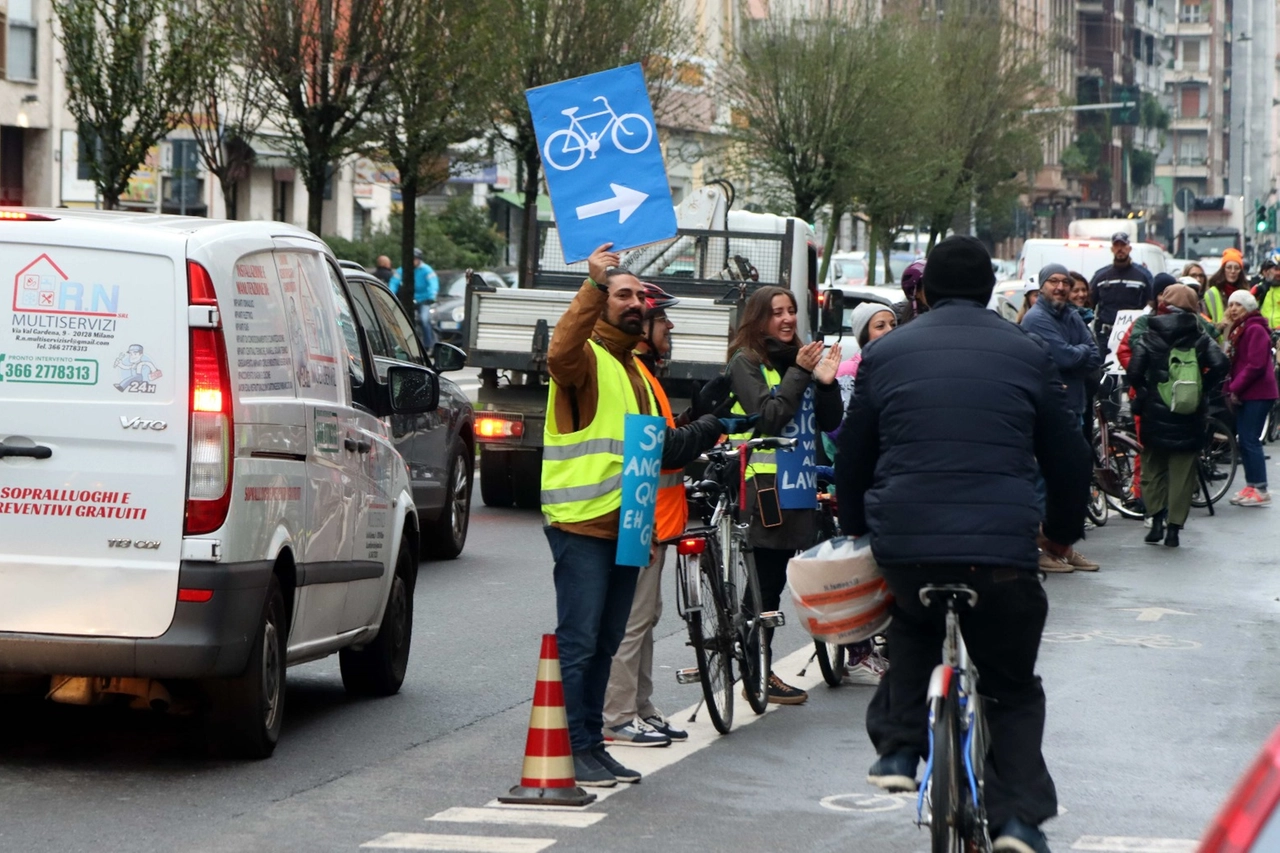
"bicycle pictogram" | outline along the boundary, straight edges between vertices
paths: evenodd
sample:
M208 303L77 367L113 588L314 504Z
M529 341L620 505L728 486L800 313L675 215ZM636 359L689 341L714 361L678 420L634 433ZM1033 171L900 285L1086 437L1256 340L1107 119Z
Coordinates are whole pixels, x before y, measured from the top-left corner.
M550 166L560 171L569 171L579 166L587 152L594 160L601 146L601 140L606 133L610 133L613 145L624 154L637 154L645 150L652 141L653 133L652 125L643 115L636 113L616 114L605 96L597 96L593 100L603 103L604 109L587 115L578 115L579 107L571 107L560 111L569 118L569 127L558 130L548 137L543 149L544 160ZM598 133L592 133L582 122L603 116L610 117Z

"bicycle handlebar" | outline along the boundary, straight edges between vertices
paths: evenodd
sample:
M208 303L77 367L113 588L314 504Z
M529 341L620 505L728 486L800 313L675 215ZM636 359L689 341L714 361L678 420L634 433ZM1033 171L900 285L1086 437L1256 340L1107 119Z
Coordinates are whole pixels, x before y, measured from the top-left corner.
M719 461L738 457L744 448L749 450L760 449L785 449L794 448L798 443L796 439L776 437L760 437L750 439L737 447L709 451L699 456L699 461L706 462Z

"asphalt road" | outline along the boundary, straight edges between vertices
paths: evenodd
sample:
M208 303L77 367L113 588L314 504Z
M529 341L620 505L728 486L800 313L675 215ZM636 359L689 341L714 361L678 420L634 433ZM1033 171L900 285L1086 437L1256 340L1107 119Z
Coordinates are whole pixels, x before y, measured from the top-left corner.
M780 708L758 719L739 701L735 732L718 738L703 715L689 725L691 742L660 750L615 750L616 756L649 772L640 786L623 786L582 813L512 811L485 807L518 781L541 634L555 624L549 556L536 513L485 510L477 500L468 548L458 561L421 565L411 670L401 695L376 701L345 697L334 658L290 670L283 739L273 759L255 764L208 759L192 721L153 714L0 700L0 851L353 851L391 845L406 849L497 851L831 850L921 851L929 845L907 797L880 797L862 780L874 756L861 726L871 688L815 686L806 706ZM1189 851L1234 781L1280 718L1278 539L1273 512L1221 506L1215 519L1195 509L1180 550L1143 545L1141 524L1114 517L1080 548L1103 563L1101 573L1050 576L1051 613L1040 666L1050 701L1045 750L1064 812L1046 826L1054 850ZM674 670L693 664L667 575L667 603L655 657L658 704L683 725L699 688L675 684ZM786 681L816 683L816 664L802 678L805 638L798 627L779 631L777 653L800 652L776 665ZM548 826L498 821L556 821Z

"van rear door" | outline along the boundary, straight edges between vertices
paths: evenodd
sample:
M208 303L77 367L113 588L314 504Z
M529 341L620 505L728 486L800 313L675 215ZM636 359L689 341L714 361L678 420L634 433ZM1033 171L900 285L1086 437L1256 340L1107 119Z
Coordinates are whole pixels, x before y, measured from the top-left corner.
M40 230L33 242L0 242L0 500L0 631L145 638L162 635L172 620L175 606L186 494L189 372L184 243L177 235L102 227L69 220L6 226L8 240Z

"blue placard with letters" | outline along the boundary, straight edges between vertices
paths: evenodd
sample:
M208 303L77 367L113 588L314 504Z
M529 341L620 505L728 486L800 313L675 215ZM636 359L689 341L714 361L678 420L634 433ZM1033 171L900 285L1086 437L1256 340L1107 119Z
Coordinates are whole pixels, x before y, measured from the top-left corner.
M621 517L615 560L619 566L649 566L662 453L667 427L666 420L662 417L628 413L624 419L624 434Z
M777 484L780 506L784 509L817 509L816 450L816 418L814 402L815 388L811 382L805 391L800 408L782 432L782 437L796 439L797 445L792 449L780 449L776 450Z
M526 91L566 264L585 260L596 247L611 241L616 252L676 237L677 227L672 198L657 134L657 128L640 64L635 64L531 89Z

